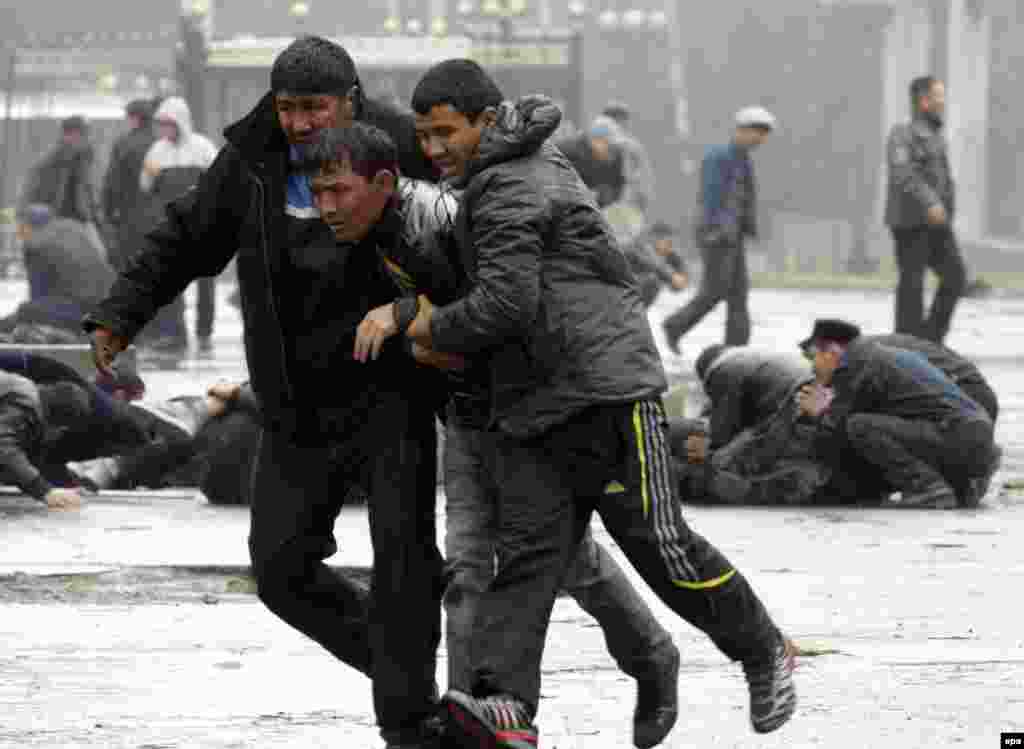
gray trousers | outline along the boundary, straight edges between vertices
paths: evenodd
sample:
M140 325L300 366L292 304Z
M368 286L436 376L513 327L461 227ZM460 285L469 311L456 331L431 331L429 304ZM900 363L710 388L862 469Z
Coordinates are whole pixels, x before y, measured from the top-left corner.
M471 692L476 678L470 647L478 604L495 575L497 548L496 487L481 458L479 447L487 436L476 430L457 427L449 420L444 449L445 494L447 499L445 551L448 582L444 598L447 621L448 687ZM613 558L587 531L564 581L564 588L586 612L596 619L603 631L609 653L623 672L637 679L651 673L654 663L665 656L671 644L671 638Z

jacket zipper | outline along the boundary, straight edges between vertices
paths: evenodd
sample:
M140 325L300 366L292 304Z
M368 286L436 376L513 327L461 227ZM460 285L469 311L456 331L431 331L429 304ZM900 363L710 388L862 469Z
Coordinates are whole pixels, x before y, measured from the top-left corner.
M268 296L271 312L278 327L282 374L289 401L294 403L294 393L287 368L287 356L283 340L284 331L278 313L272 276L267 238L267 230L265 208L266 189L260 177L254 174L253 176L259 191L259 209L261 242L264 258L264 267L268 290Z

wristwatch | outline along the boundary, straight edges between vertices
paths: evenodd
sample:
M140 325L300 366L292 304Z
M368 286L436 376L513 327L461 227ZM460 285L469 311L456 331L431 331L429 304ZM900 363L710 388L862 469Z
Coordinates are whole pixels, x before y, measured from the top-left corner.
M394 319L398 332L404 335L416 317L419 311L419 300L417 296L408 296L400 299L393 303L392 307Z

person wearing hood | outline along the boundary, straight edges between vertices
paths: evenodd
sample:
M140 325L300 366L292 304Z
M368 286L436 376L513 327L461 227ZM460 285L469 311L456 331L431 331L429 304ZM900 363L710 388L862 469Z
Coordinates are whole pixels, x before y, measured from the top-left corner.
M58 218L66 218L94 226L98 218L92 175L95 152L88 136L88 126L84 118L76 115L64 119L61 123L61 141L31 169L19 202L19 211L33 204L44 204L49 206L52 215Z
M162 102L153 116L158 136L146 152L138 179L139 190L148 197L149 227L159 224L168 205L191 189L216 158L217 148L207 137L194 131L190 109L182 97L169 97ZM150 343L154 348L169 353L180 353L187 349L188 337L185 320L185 304L183 296L179 296L159 313L150 332L156 339ZM200 352L210 352L214 311L215 277L202 277L197 280L197 303L196 336Z
M460 746L505 747L536 746L541 657L553 602L595 507L609 532L651 588L678 614L710 635L722 652L743 663L750 687L752 723L758 732L775 731L795 710L791 655L777 627L743 576L719 552L683 522L671 475L660 395L667 384L642 303L626 259L591 194L563 153L548 141L562 117L559 108L542 96L506 103L492 78L472 60L448 60L431 67L416 85L412 100L420 143L452 188L462 191L454 244L467 280L457 301L437 308L422 295L401 315L375 314L381 337L400 334L433 351L483 359L489 384L479 454L495 488L498 569L477 611L471 647L473 674L467 687L450 689L443 699Z
M128 103L125 108L125 116L129 129L118 137L111 150L108 166L103 182L101 196L106 223L113 231L116 240L111 244L110 263L119 271L124 268L129 258L126 253L135 251L141 244L147 215L145 196L140 186L140 178L143 162L155 139L152 123L153 101L146 99L137 99Z
M260 403L261 439L253 473L250 548L260 599L281 618L322 645L337 658L373 677L376 718L388 747L426 745L436 707L434 665L440 633L440 557L437 551L433 512L436 501L436 434L432 406L421 399L422 381L397 376L389 381L401 389L414 382L417 396L338 386L342 370L363 382L372 381L339 342L351 342L357 311L346 308L382 288L371 258L338 239L320 217L305 156L324 130L362 123L378 126L395 141L399 169L406 178L433 178L435 171L417 147L413 119L365 97L354 62L342 46L310 35L295 40L277 56L270 72L270 90L248 115L225 130L226 144L194 189L169 204L164 221L146 237L146 245L84 326L91 334L97 368L105 372L148 320L199 276L217 276L233 257L237 259L244 341L251 387ZM381 585L369 594L321 563L336 549L331 522L342 499L328 477L348 468L353 445L390 461L371 486L372 530L383 551L375 559ZM370 415L370 409L353 410L353 397L368 406L387 401L373 412L373 440L357 441L351 419ZM359 269L375 281L364 286L346 272L344 257L358 258ZM392 229L373 237L408 236ZM386 542L397 544L395 553L383 552ZM338 287L353 291L351 300L336 291ZM413 637L408 621L420 623ZM434 218L433 210L415 214Z
M730 144L708 148L702 163L697 242L703 259L703 273L699 293L684 306L663 321L663 328L669 348L678 355L679 340L721 302L726 302L725 344L739 346L749 343L751 325L748 307L749 285L745 246L746 239L757 237L756 186L751 152L765 142L776 127L774 115L759 106L742 108L735 116L735 127Z
M588 130L560 141L556 144L578 173L584 184L592 191L599 206L603 208L622 199L627 185L626 165L623 151L619 144L622 135L619 127L611 117L600 115L593 120Z
M888 187L885 222L892 233L899 276L895 301L895 331L942 343L948 332L955 308L967 285L967 272L953 229L955 206L955 186L949 161L947 143L942 132L946 104L945 87L942 81L932 76L921 76L910 83L912 118L910 122L894 126L889 135L886 149L888 165ZM939 285L927 315L924 309L924 275L928 267L939 277Z

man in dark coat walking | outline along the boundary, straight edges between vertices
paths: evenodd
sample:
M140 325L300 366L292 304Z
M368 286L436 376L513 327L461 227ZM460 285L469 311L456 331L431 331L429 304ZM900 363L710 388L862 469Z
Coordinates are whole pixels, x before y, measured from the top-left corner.
M61 122L61 140L31 170L19 203L19 208L23 209L32 204L46 204L55 217L72 219L87 224L96 224L98 217L92 177L94 157L94 148L88 137L88 125L82 116L71 116Z
M153 102L145 99L138 99L130 102L125 108L125 116L129 130L118 137L112 148L101 191L102 205L107 225L113 230L114 240L110 245L109 262L119 272L124 269L129 258L126 254L142 246L144 230L147 225L146 197L140 187L140 176L144 158L155 138L152 126Z
M885 221L893 236L899 277L895 302L895 332L906 333L941 343L948 332L956 304L965 291L967 274L953 229L955 210L955 185L950 167L946 142L942 132L946 102L944 82L931 76L916 78L910 85L912 116L911 122L895 126L890 133L887 146L889 176ZM924 276L929 267L939 276L939 285L928 314L924 312Z

